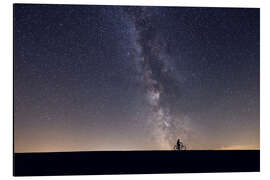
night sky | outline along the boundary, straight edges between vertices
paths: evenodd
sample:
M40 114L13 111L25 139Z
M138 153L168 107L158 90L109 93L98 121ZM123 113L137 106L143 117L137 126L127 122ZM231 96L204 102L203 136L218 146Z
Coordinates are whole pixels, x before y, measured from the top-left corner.
M171 149L179 137L191 149L259 149L259 15L259 9L245 8L211 8L108 6L32 5L16 4L14 8L14 138L15 152L84 151L107 150L154 150Z

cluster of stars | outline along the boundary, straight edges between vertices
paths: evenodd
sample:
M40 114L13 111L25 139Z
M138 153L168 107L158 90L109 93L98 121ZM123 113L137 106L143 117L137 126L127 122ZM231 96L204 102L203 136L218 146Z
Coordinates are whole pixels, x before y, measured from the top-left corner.
M259 147L259 10L250 8L214 8L158 7L101 6L37 5L15 4L14 9L14 134L15 152L47 151L98 150L137 150L170 149L178 137L182 139L188 144L189 149L217 149L237 144L246 147Z

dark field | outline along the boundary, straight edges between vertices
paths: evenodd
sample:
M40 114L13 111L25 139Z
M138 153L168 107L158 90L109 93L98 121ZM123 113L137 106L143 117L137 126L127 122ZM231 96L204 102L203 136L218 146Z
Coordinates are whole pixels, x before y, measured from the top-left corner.
M260 171L260 150L247 150L205 151L191 151L112 151L76 152L66 152L44 153L14 153L14 176L32 176L55 175L77 175L100 174L132 174L141 173L145 174L154 173L188 173L211 172L255 172Z

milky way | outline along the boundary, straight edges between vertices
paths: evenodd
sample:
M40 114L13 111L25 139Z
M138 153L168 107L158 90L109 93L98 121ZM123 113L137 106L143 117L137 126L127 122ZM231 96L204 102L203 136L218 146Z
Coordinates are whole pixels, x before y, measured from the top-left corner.
M259 8L208 8L162 7L110 6L33 5L16 4L14 8L14 143L16 152L64 151L135 150L152 150L171 149L179 137L189 149L259 149L259 44Z
M139 58L134 58L139 66L138 73L143 77L141 78L146 90L146 97L151 108L147 118L148 124L152 132L153 139L159 144L161 149L171 149L176 139L181 137L183 141L187 140L187 133L192 133L187 130L185 119L178 119L171 115L169 104L161 103L169 96L175 96L175 94L170 94L169 88L173 86L175 91L180 90L177 88L181 82L177 81L174 76L171 75L173 68L169 61L170 56L165 49L167 45L155 30L150 21L155 18L155 13L147 8L143 7L141 8L126 10L135 28L134 35L136 38L135 47L140 47L134 49Z

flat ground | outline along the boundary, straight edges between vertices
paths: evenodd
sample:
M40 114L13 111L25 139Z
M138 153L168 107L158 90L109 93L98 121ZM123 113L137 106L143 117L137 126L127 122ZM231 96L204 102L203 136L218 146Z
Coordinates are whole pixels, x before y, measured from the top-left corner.
M108 174L132 174L141 173L145 174L152 173L184 173L207 172L235 172L260 171L260 150L234 150L218 151L208 150L198 151L190 150L188 151L102 151L80 152L66 152L44 153L14 153L14 175L19 176L66 175Z

